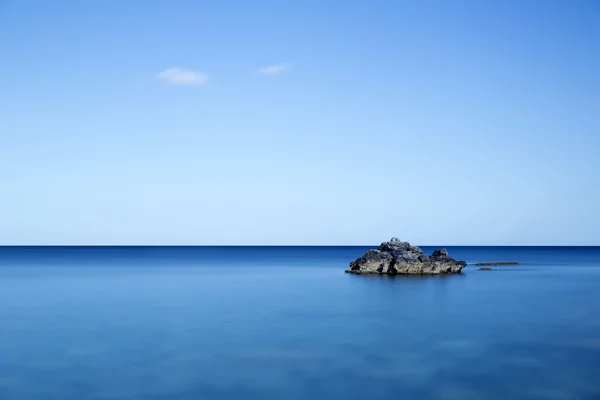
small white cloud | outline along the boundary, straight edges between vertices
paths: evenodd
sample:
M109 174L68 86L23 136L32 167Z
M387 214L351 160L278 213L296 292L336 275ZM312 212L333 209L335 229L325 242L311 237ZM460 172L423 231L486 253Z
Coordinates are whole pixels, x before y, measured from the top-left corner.
M208 75L201 72L183 68L178 67L174 67L162 71L157 74L156 78L168 84L182 86L201 86L205 84L208 80Z
M259 69L258 73L262 75L266 75L270 76L279 75L286 71L288 69L288 65L281 63L283 64L278 64L266 66Z

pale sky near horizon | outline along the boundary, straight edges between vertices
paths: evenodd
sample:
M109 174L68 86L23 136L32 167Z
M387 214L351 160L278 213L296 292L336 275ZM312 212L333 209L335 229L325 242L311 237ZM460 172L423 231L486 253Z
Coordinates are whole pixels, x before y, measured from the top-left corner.
M0 244L374 244L395 236L419 245L600 245L600 1L344 1L338 0L272 1L84 1L0 0Z

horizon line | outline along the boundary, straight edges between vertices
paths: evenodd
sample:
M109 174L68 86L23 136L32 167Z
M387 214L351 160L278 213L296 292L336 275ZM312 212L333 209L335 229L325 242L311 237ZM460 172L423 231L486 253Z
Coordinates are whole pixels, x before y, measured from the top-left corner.
M0 248L3 247L377 247L381 244L0 244ZM465 244L439 245L441 244L417 244L418 247L600 247L600 244L479 244L475 245Z

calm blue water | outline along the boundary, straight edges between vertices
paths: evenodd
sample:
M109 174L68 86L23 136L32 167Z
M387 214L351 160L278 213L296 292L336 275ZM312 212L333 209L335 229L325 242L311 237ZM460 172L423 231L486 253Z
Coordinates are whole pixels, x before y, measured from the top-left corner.
M499 267L497 271L483 272L469 265L460 276L415 278L345 275L348 262L360 256L367 247L180 247L62 248L0 247L0 400L71 399L368 399L600 399L600 248L472 247L448 247L451 256L468 261L521 261L521 266Z

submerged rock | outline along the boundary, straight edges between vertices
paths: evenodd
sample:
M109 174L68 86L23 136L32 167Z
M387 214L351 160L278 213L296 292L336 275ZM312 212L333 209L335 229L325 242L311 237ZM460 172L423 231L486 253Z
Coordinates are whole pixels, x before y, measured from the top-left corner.
M384 242L376 249L369 250L360 258L350 263L350 268L345 272L359 274L383 274L394 275L398 274L411 275L433 275L459 273L466 265L466 261L458 261L449 257L446 249L435 250L431 256L424 254L422 250L416 246L412 246L407 242L402 242L396 238L392 238L390 241Z
M478 269L480 271L490 271L494 269L487 267L483 267Z

